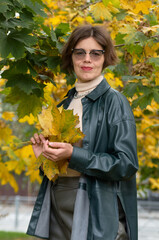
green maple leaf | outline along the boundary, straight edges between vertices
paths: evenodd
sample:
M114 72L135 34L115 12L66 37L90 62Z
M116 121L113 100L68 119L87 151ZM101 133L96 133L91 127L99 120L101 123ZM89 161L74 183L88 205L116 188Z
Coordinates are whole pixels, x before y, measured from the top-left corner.
M38 83L33 80L31 75L27 74L14 74L16 75L11 75L8 79L7 84L6 82L6 87L12 87L16 86L20 88L19 89L23 90L25 93L29 94L33 93L33 89L37 89L36 88L40 89L40 87Z
M42 104L38 96L34 94L28 95L23 91L18 88L19 87L13 87L10 92L5 99L5 103L6 102L10 103L14 105L15 104L19 104L17 110L19 119L20 118L22 118L27 115L30 115L31 112L35 117L41 110L42 106Z
M33 95L25 95L23 99L21 99L21 101L19 105L17 110L18 114L18 117L21 118L22 118L27 115L29 116L31 112L34 116L38 116L36 115L41 111L42 105L41 101L40 100L36 95L32 94Z

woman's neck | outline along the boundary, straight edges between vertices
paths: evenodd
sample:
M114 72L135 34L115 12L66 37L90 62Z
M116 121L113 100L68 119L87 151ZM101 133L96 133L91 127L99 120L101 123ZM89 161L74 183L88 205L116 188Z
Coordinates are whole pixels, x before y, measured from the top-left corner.
M94 89L95 89L98 84L103 80L103 75L101 75L96 78L90 81L85 82L81 82L77 81L75 84L76 91L79 93L88 91L90 92Z

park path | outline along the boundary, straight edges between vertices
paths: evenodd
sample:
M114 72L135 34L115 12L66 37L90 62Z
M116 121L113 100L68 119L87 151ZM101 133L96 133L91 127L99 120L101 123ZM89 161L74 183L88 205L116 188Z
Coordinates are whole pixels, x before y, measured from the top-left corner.
M18 212L14 205L9 204L0 204L0 231L9 231L26 232L27 228L30 218L32 210L32 205L20 204L18 210ZM139 216L138 220L139 224L139 240L159 240L159 210L153 209L146 209L138 203L138 216Z

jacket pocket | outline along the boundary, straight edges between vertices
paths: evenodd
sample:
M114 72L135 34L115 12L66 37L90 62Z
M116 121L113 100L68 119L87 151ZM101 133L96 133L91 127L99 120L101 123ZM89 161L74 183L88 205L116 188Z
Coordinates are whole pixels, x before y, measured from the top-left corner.
M118 230L118 215L115 202L116 202L116 197L114 193L114 192L107 191L102 189L103 188L97 188L92 191L90 203L91 207L92 228L93 235L92 239L95 240L103 240L105 239L114 240Z

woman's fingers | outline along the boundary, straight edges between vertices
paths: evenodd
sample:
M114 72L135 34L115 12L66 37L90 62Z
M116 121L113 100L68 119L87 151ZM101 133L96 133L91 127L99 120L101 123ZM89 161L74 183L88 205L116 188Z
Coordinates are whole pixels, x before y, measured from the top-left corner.
M37 144L36 143L38 144L43 143L46 141L43 135L42 134L38 135L36 132L33 137L30 138L32 139L30 139L33 144Z
M46 141L43 135L42 134L38 135L36 132L33 137L30 138L32 139L30 139L33 144L32 146L33 148L34 153L37 159L39 157L42 152L43 148L43 142Z
M42 134L41 135L40 133L39 138L42 143L45 143L46 141L46 140Z
M67 143L57 142L49 142L49 146L53 148L65 148Z
M30 141L34 144L36 144L36 142L33 136L32 138L31 136Z
M68 143L54 142L49 142L47 139L43 145L43 156L44 156L50 160L55 161L59 161L67 159L71 157L73 150L73 149L72 145Z
M34 138L37 144L38 142L38 145L41 141L38 134L36 132L34 135Z

